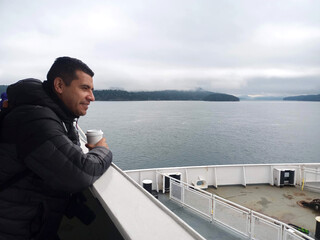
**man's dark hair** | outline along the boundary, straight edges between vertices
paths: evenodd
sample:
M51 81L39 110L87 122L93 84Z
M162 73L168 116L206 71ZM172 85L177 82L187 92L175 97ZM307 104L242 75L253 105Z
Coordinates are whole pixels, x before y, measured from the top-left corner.
M54 83L53 82L56 77L60 77L65 83L68 87L71 84L72 80L78 79L77 78L76 71L78 70L82 71L86 73L92 77L94 76L94 72L84 63L82 61L75 58L68 57L64 56L65 57L61 57L57 58L53 64L48 72L47 77L48 82Z

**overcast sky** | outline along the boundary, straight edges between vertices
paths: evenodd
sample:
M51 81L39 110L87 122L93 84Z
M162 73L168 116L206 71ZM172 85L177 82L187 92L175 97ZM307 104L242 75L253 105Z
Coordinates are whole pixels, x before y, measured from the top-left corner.
M144 0L87 1L37 0L0 0L0 84L10 84L20 79L32 77L44 80L47 72L56 57L69 56L79 58L90 66L95 73L95 89L118 88L128 90L159 90L172 89L191 90L199 88L216 92L222 92L237 95L261 95L282 96L320 93L320 1L294 0Z

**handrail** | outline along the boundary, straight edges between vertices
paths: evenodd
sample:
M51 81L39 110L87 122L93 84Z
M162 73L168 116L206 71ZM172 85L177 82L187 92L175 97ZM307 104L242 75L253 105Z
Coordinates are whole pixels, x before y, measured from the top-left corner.
M188 169L207 168L212 168L239 167L246 166L244 167L261 166L272 166L276 167L287 166L294 166L298 167L305 166L319 166L320 168L320 164L318 163L263 163L259 164L239 164L219 165L211 165L191 166L171 167L156 168L157 171L173 170L181 170ZM145 169L141 169L125 170L126 173L137 172L149 171L153 171L156 169L154 168L147 168Z
M250 212L248 211L252 211L250 209L226 199L219 196L195 187L195 186L192 185L182 181L174 178L166 174L158 172L158 174L168 177L170 180L179 182L188 187L196 190L207 196L213 197L214 196L215 198L220 200L229 204L237 207L241 209Z
M236 209L247 212L250 217L249 225L247 225L247 233L243 233L239 231L233 227L225 223L218 221L221 224L239 234L248 237L252 238L251 234L252 234L251 230L254 229L253 222L253 217L257 217L271 224L275 224L279 225L282 234L278 240L283 240L285 239L283 235L283 230L287 229L291 229L291 234L295 234L297 236L302 237L309 240L313 240L313 238L302 233L287 224L273 218L257 212L245 207L231 201L210 193L212 202L211 205L215 207L215 202L217 199L221 201L225 204L230 206ZM195 189L195 187L189 184L182 181L169 176L165 174L164 175L170 179L170 186L172 181L178 184L184 188L191 188ZM191 206L182 200L183 198L182 196L180 200L176 198L171 198L174 200L193 210L193 211L201 216L204 214L199 210L194 208L194 206ZM201 189L196 189L198 195L202 195L209 196L207 194L203 194ZM216 221L214 214L215 209L211 213L213 221ZM171 188L170 191L171 193Z
M166 207L127 175L113 163L106 173L94 183L92 189L95 195L102 205L103 207L115 224L119 231L125 239L135 239L139 240L150 239L162 239L179 237L181 239L198 239L205 240L202 236L193 229L173 213Z

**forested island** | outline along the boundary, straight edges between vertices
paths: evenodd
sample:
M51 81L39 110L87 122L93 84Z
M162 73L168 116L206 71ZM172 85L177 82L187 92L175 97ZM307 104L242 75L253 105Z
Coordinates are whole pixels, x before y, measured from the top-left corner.
M144 91L132 92L121 90L94 90L95 99L98 101L145 101L149 100L154 101L164 101L162 100L171 101L183 100L204 101L239 101L239 98L232 95L225 94L219 93L215 93L208 91L181 91L175 90L153 91Z
M201 101L240 101L239 98L232 95L221 93L216 93L208 91L201 90L189 91L169 90L157 91L139 91L133 92L135 91L115 90L94 90L93 92L96 100L99 101L149 101L147 100L156 101L160 101L164 100L169 101L177 101L181 100L186 101L186 100ZM8 86L6 85L0 85L0 93L5 92Z
M320 101L320 94L316 95L308 95L292 96L283 98L284 101Z

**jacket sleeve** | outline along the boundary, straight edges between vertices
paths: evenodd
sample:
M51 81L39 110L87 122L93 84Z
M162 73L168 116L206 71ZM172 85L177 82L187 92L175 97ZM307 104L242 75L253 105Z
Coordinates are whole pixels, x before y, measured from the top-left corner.
M28 117L21 121L18 138L18 155L23 158L26 165L36 174L43 179L45 183L54 189L69 192L77 192L91 185L107 170L111 163L112 159L112 152L104 147L96 147L87 153L85 155L79 146L75 144L67 137L64 129L61 123L55 114L49 108L41 108L30 113Z

